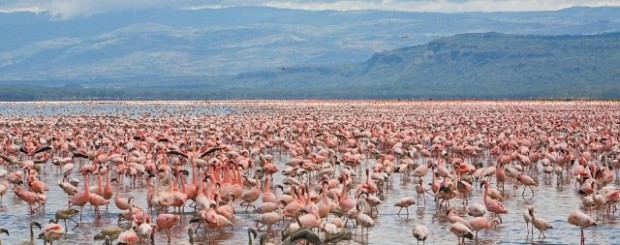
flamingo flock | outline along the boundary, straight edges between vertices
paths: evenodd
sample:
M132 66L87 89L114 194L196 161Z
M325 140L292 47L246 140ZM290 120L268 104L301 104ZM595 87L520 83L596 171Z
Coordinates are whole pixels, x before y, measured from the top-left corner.
M451 234L459 244L481 239L480 231L501 231L505 225L503 217L523 216L528 239L534 239L534 227L542 241L558 227L580 229L578 242L586 244L586 229L597 226L613 226L620 197L617 176L620 165L620 104L613 102L551 102L529 101L493 102L355 101L229 101L204 104L197 102L171 108L152 103L147 111L134 111L143 104L120 103L109 114L77 113L60 106L51 114L37 111L21 114L17 112L0 114L0 204L6 207L9 198L29 208L24 214L3 208L0 213L27 217L30 225L30 245L36 237L47 244L62 243L69 232L79 232L84 224L113 221L92 238L106 244L150 244L165 241L169 244L200 244L243 227L251 244L324 244L352 240L365 243L384 219L412 220L408 243L432 242ZM556 193L570 192L581 204L558 218L537 211L555 207L553 203L536 203L542 189ZM432 224L416 220L420 212L434 212L444 234L428 229ZM43 227L46 203L53 202L66 204ZM226 108L202 114L195 111L202 106ZM186 226L188 238L182 241L173 233ZM16 234L14 227L1 227L0 234ZM416 196L405 195L401 188L412 188ZM67 195L47 195L53 187Z

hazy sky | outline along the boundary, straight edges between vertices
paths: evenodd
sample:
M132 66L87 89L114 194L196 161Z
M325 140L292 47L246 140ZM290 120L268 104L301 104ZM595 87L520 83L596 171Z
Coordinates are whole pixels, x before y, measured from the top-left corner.
M244 5L249 6L266 6L291 9L318 10L337 10L341 11L352 10L388 10L426 12L461 12L482 11L486 12L499 11L523 11L554 10L576 6L620 6L620 0L361 0L357 1L345 0L268 0L264 1L252 0L236 0L228 1L206 0L201 1L195 0L1 0L0 5L0 12L7 12L28 11L42 13L48 13L53 17L63 19L96 14L106 12L134 9L159 8L181 8L186 9L219 8Z

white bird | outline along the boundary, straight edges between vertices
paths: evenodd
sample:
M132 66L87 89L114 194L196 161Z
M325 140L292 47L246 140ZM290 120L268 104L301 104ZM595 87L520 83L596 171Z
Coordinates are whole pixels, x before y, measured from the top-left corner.
M148 240L151 236L152 230L153 232L153 227L147 219L147 222L140 224L137 228L136 233L142 242L143 241L148 241Z
M362 212L360 212L356 218L357 224L362 226L362 235L363 233L363 228L367 228L367 232L368 232L368 228L374 226L374 222L372 218L364 213Z
M534 208L530 207L524 212L523 213L523 217L526 224L526 228L529 236L530 233L530 231L529 224L531 223L532 219L530 212L534 210L532 209ZM533 225L532 227L532 236L533 234Z
M456 214L456 209L453 207L449 207L447 213L447 217L450 223L460 223L466 226L470 229L471 229L471 227L468 221Z
M544 238L546 237L544 233L544 231L548 229L552 229L553 227L549 222L541 218L539 218L535 216L535 212L533 208L532 208L528 210L532 218L532 225L539 230L540 234L539 235L539 239L541 234Z
M458 223L452 223L449 228L449 229L452 233L456 235L459 240L459 244L465 244L465 238L469 238L470 240L474 238L474 236L471 229L470 229L465 225L461 223L457 222ZM461 243L461 239L462 237L462 241Z
M467 206L467 211L468 215L475 217L480 217L485 215L486 211L485 206L479 203L472 203Z
M417 243L418 245L421 240L425 245L425 240L427 239L429 231L428 230L426 226L422 224L420 224L416 226L412 231L413 236L417 239Z

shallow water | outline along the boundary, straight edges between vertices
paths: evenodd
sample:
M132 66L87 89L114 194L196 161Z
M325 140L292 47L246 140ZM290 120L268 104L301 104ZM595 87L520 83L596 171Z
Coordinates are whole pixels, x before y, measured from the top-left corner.
M503 222L496 228L480 231L478 241L467 241L467 244L579 244L579 228L568 224L566 220L569 213L580 208L581 202L577 195L575 182L572 177L566 177L564 184L560 189L556 185L556 176L546 177L539 167L539 173L532 176L541 184L534 188L535 198L528 189L525 193L525 197L521 196L522 186L515 190L507 182L504 203L510 213L502 216ZM411 232L416 224L424 224L431 230L426 244L457 244L456 237L448 231L449 224L444 211L437 212L432 196L425 195L426 204L412 205L407 216L404 209L399 216L393 203L406 196L417 197L413 182L401 183L398 175L391 176L390 188L379 208L379 214L375 219L375 224L363 238L359 230L350 229L354 232L353 240L342 244L416 244ZM0 213L0 226L8 229L11 235L7 237L2 234L0 238L6 245L28 240L28 222L37 221L43 225L54 216L55 211L67 206L67 197L61 189L54 184L62 177L53 165L46 163L41 173L42 178L49 186L48 199L44 212L38 212L33 215L28 215L27 206L9 190L4 196ZM57 244L93 244L92 237L104 226L116 223L116 217L120 212L112 203L101 220L96 220L89 206L85 206L83 213L83 224L77 227L69 221L69 231ZM247 227L254 226L253 218L257 215L244 213L238 205L234 229L224 229L223 233L213 232L207 235L199 230L198 244L244 244L248 242ZM607 215L602 211L598 217L599 227L585 229L586 244L620 244L620 226L618 222L618 215ZM522 213L529 206L535 206L538 216L551 222L554 228L546 232L546 238L538 239L538 230L528 236ZM173 231L173 243L187 241L187 228L196 226L188 224L191 214L185 214ZM146 207L145 189L141 187L130 187L127 181L122 185L121 196L134 195L140 207ZM76 108L48 109L40 104L33 107L17 107L12 110L41 110L53 113L55 110L70 111ZM483 192L476 183L475 189L469 197L470 202L482 202ZM467 220L461 198L457 197L451 202ZM374 161L370 160L363 163L357 174L363 180L362 168L373 166ZM165 234L156 234L155 244L167 244ZM285 158L275 157L276 163L282 170ZM102 110L113 113L116 109L112 106ZM282 175L276 175L276 184L282 181ZM426 176L424 183L430 183L430 175ZM197 113L208 111L198 108ZM596 211L591 214L594 219L597 215ZM277 225L276 232L282 227ZM227 113L219 110L215 113ZM191 210L186 204L186 210ZM103 243L98 240L95 244ZM275 242L279 239L271 239Z
M565 182L564 190L557 190L554 176L549 184L541 174L538 179L543 184L535 188L535 197L532 198L528 188L525 198L521 196L522 187L515 191L510 191L503 202L511 213L502 216L503 222L498 228L479 232L478 242L468 241L467 244L579 244L579 228L570 225L566 222L567 214L581 205L574 188L574 182ZM399 209L393 206L401 197L408 196L416 197L413 183L401 183L398 176L392 176L392 188L379 207L380 214L375 218L375 226L369 230L367 237L362 238L360 228L353 236L353 241L340 243L344 244L384 244L387 240L392 244L409 244L416 243L410 232L416 224L426 224L431 233L425 244L456 244L456 237L448 231L449 224L444 211L437 213L432 197L426 195L426 204L414 205L410 207L410 214L406 217L404 208L400 216L396 214ZM31 216L27 214L27 205L11 193L5 194L0 213L0 226L8 229L12 235L1 239L8 244L28 240L28 225L30 221L37 221L43 224L54 217L55 210L66 207L66 196L59 187L52 185L49 192L45 212L38 212ZM101 220L96 220L89 206L85 206L83 213L83 224L78 227L68 221L69 231L59 244L92 244L92 237L104 226L116 223L116 218L120 211L112 204ZM232 244L247 243L247 227L255 225L252 219L257 215L243 213L243 209L237 206L234 230L226 229L222 234L212 233L207 236L200 235L198 240L210 244ZM585 230L587 244L620 244L620 227L617 216L608 216L602 212L598 220L600 226ZM554 228L546 232L546 238L538 240L538 233L536 229L534 238L528 237L522 213L527 205L535 206L537 215L550 221ZM173 231L173 241L186 241L191 214L185 214L183 219ZM133 195L142 207L146 207L145 194L142 188L131 188L126 182L121 196ZM55 165L47 164L42 174L46 183L55 183L61 176L56 173ZM477 187L469 198L470 202L482 202L483 191ZM452 200L452 205L456 206L462 216L466 216L461 199ZM165 234L157 234L155 244L167 244ZM596 217L596 212L591 216Z

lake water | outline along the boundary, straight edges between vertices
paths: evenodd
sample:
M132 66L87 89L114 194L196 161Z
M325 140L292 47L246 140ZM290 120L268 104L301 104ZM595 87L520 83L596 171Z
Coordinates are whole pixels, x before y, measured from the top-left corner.
M579 244L580 228L567 224L567 217L569 213L581 207L581 201L578 197L574 177L565 173L565 183L560 189L556 185L556 176L546 177L539 166L537 173L532 176L541 184L535 190L534 198L527 189L525 198L521 196L522 187L514 191L511 184L507 184L504 203L510 213L502 216L504 223L487 231L480 231L478 241L467 241L467 244ZM375 226L371 228L367 237L362 237L359 229L354 231L353 240L340 244L415 244L416 240L412 237L411 230L418 224L424 224L431 230L426 244L457 244L456 237L448 231L449 224L444 211L438 212L431 196L426 195L426 205L414 205L410 207L410 215L396 215L398 209L393 205L401 198L407 196L416 197L414 183L400 183L399 174L391 176L390 188L378 209L380 214L375 218ZM231 103L206 104L201 102L168 102L164 104L134 103L108 103L83 105L83 103L10 103L0 104L0 116L9 117L18 114L51 116L51 115L100 114L114 115L121 113L131 117L146 115L173 116L180 111L187 115L208 115L219 116L242 111L256 113L257 109ZM67 206L67 198L63 191L55 183L63 177L51 163L46 163L41 172L42 180L48 183L50 189L45 210L29 216L26 203L17 198L10 189L4 196L0 213L0 226L9 230L10 237L0 233L0 238L6 244L11 244L28 239L28 225L30 221L37 221L44 225L53 217L56 210ZM116 218L120 211L112 204L101 220L96 220L89 206L85 206L83 214L83 225L71 230L74 225L69 222L70 230L57 244L93 244L93 236L104 226L116 223ZM244 244L248 243L247 228L254 225L253 219L257 214L245 214L238 205L233 230L225 229L221 234L216 232L205 236L200 230L197 244ZM599 227L585 229L586 244L620 244L620 226L618 222L618 215L608 215L601 211L597 220ZM553 229L546 232L546 238L538 239L537 229L534 236L528 236L522 214L528 206L535 206L538 217L544 218L552 223ZM187 241L187 231L191 214L186 214L173 231L173 243ZM146 207L145 188L139 187L130 187L125 181L122 191L122 196L134 195L140 207ZM470 202L482 202L483 191L474 183L475 189L469 197ZM467 220L460 196L451 202ZM287 157L276 155L275 162L282 170ZM165 233L157 234L155 244L167 244ZM372 167L375 162L371 159L363 161L362 166ZM278 173L275 183L280 183L283 177ZM427 175L423 182L430 183L430 175ZM363 180L362 168L359 168L358 175ZM76 170L72 177L79 177ZM592 217L596 218L596 212L592 212ZM282 226L276 226L277 232ZM43 243L39 240L35 243Z

